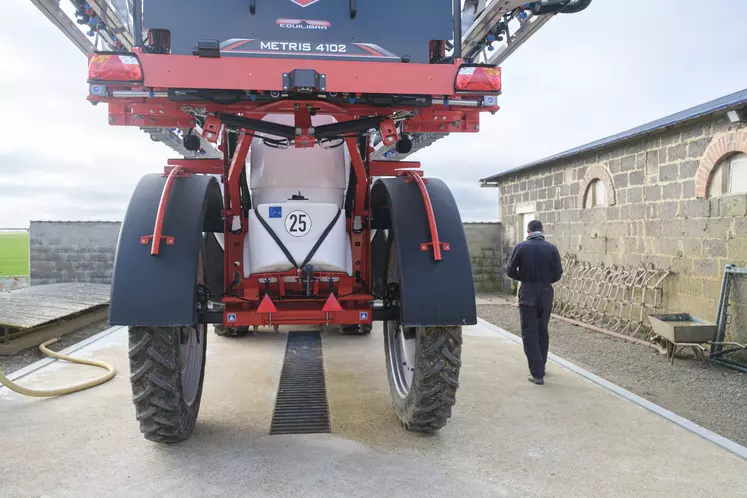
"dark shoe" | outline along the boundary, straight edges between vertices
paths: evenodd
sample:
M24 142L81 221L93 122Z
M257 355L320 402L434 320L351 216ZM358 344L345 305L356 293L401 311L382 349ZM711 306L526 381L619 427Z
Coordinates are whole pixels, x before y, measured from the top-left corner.
M535 377L530 375L528 378L529 381L537 385L544 385L544 379L540 377L539 378L535 378Z

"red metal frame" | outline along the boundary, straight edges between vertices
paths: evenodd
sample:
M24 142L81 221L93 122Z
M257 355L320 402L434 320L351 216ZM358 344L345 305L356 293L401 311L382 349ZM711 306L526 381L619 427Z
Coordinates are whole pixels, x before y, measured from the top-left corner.
M224 173L224 161L221 159L170 159L166 161L168 166L163 170L167 174L171 172L175 167L179 167L182 171L195 174L200 173L200 174L221 175Z
M479 113L470 110L458 109L450 110L445 108L443 109L424 109L420 111L418 119L406 121L403 125L403 131L411 133L475 133L479 132L480 126Z
M397 172L406 169L420 170L421 166L420 162L400 161L370 161L369 166L369 172L371 177L393 176L397 176Z
M155 256L159 256L161 239L165 239L167 245L173 245L175 242L174 237L162 235L163 225L168 199L176 177L183 173L181 166L175 166L169 171L166 181L159 203L153 234L148 236L142 236L140 240L140 244L147 245L152 239L151 255Z
M182 55L145 54L135 49L143 69L145 88L200 88L230 90L249 89L259 91L282 90L282 75L298 69L312 69L326 76L326 92L337 92L412 95L454 95L455 83L459 67L463 61L458 59L454 64L406 64L395 62L370 62L240 57L204 58Z
M244 168L253 137L252 135L242 134L239 138L235 152L228 172L227 183L229 197L226 207L226 214L229 216L236 216L240 215L240 189L239 178Z
M115 126L163 127L180 128L191 128L195 126L195 121L194 117L184 113L180 104L171 102L166 99L139 99L127 101L117 102L110 102L109 109L109 124Z
M427 251L429 246L433 247L435 261L442 261L441 250L449 251L451 246L447 243L441 242L439 238L438 230L430 197L426 188L425 181L421 176L420 172L405 170L397 173L397 176L405 176L411 178L417 185L423 198L425 208L430 230L432 241L425 243L421 243L421 251Z
M435 104L433 109L399 105L388 107L379 107L366 104L351 104L342 106L321 100L289 100L267 103L249 101L227 105L201 101L187 101L164 109L164 114L159 115L157 123L159 127L181 127L191 116L185 113L184 107L199 107L210 113L222 112L232 114L238 114L257 119L271 113L294 113L297 106L312 106L317 114L331 115L349 120L363 116L388 116L398 111L411 111L416 113L403 123L403 131L414 133L432 131L462 133L479 131L479 115L484 112L497 112L500 106L472 107L464 107L459 105L461 99L450 99L446 101L448 105ZM87 99L93 103L108 103L110 108L110 123L132 126L154 126L154 123L127 121L120 114L130 114L131 105L146 101L144 97L106 97L90 95ZM220 120L213 116L208 116L203 136L209 141L215 143L219 139ZM169 101L165 97L155 97L146 99L154 105L160 105Z
M463 61L457 60L452 64L422 64L229 57L211 58L171 55L148 54L135 50L144 74L144 82L130 85L101 83L107 87L108 96L90 95L88 101L109 103L109 122L114 125L195 128L196 121L191 112L195 109L207 117L201 134L211 143L222 142L218 149L224 153L224 159L170 159L165 169L167 178L160 202L153 234L140 239L146 245L152 240L151 254L159 255L161 239L173 245L173 237L162 235L163 221L170 192L177 176L196 174L220 175L224 188L224 271L226 288L224 322L228 326L299 324L370 324L372 320L370 210L367 205L372 177L401 176L417 185L423 198L432 240L419 245L424 252L432 245L434 261L440 261L449 244L441 241L420 163L373 161L371 144L367 143L362 155L357 136L343 136L357 181L353 194L353 209L346 221L352 252L352 273L314 272L308 297L301 270L258 274L244 278L243 251L248 222L241 208L240 180L254 135L252 130L242 130L230 161L227 146L228 133L217 113L230 114L258 120L271 113L286 113L295 115L295 127L300 130L293 142L294 147L313 147L316 143L311 130L313 114L331 115L339 122L377 116L382 118L379 127L383 142L390 146L400 139L400 133L451 132L475 132L479 130L480 112L497 112L498 106L478 107L480 96L455 96L455 79ZM297 69L313 69L325 78L325 92L351 95L346 104L328 102L322 98L288 98L287 94L274 94L279 100L267 102L270 91L282 92L283 75ZM162 93L172 88L265 91L263 99L224 104L203 100L172 102ZM368 104L364 94L432 96L434 105L427 107L406 102L389 106ZM400 129L395 121L395 112L407 112Z

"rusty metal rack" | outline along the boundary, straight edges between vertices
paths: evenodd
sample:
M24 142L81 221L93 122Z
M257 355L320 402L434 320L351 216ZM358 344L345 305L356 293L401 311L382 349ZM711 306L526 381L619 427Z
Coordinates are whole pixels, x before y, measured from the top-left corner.
M588 262L580 261L572 254L566 254L562 259L564 276L557 285L553 312L559 315L632 337L649 335L651 328L646 319L649 314L654 314L662 308L663 294L663 284L670 271L665 269L657 269L651 264L641 263L638 267L613 265L608 267L603 264L592 265Z

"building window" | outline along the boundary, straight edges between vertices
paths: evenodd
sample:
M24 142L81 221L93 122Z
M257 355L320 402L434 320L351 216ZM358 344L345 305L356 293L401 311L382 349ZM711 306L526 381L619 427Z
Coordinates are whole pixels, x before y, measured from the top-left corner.
M599 206L607 206L606 189L604 184L601 180L597 179L589 183L584 202L584 209L590 209Z
M701 159L700 165L695 176L696 198L716 197L741 192L747 192L747 129L732 131L718 135L712 139Z
M730 194L747 192L747 154L743 153L737 153L725 159L718 163L711 173L708 186L708 197L717 197Z
M576 205L578 209L590 209L599 206L612 206L616 204L616 197L615 188L609 171L603 165L594 165L587 169L578 191Z

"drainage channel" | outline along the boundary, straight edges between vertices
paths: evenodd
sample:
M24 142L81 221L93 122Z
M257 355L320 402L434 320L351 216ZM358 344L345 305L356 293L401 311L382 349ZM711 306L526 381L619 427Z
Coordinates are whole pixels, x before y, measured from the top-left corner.
M289 336L271 425L270 434L298 434L327 433L331 431L324 373L321 337L319 332L291 332Z

